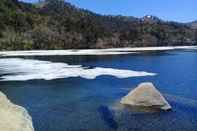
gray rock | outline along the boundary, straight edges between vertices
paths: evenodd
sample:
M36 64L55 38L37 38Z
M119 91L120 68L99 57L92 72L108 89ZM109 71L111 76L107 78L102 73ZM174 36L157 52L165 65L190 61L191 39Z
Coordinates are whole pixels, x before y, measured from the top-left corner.
M1 91L0 93L0 131L34 131L33 125L32 124L32 120L28 113L24 108L14 104L10 101L9 100Z
M122 98L120 103L124 105L135 106L142 107L146 107L155 108L163 110L170 110L171 108L171 106L170 105L162 95L155 87L152 83L143 83L139 85L138 86L138 87L133 90L126 96Z

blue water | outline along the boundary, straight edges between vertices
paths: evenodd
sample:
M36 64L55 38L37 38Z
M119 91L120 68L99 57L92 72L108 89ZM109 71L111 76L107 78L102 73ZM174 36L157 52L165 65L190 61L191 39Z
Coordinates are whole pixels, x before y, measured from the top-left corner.
M64 62L75 65L79 64L84 66L93 67L97 66L102 67L110 67L122 69L126 69L151 72L159 74L156 76L138 77L134 78L120 79L108 76L101 76L95 79L91 80L80 78L71 78L51 80L50 81L42 80L36 80L17 82L12 81L8 82L0 82L0 90L6 94L11 101L26 108L32 117L35 131L196 131L197 129L197 51L193 50L184 50L180 51L176 51L154 52L150 52L138 54L107 56L44 56L24 57L26 58L56 62ZM154 112L148 113L132 111L125 108L120 108L119 100L124 96L132 89L140 83L147 81L153 82L164 95L172 106L173 110L169 112Z

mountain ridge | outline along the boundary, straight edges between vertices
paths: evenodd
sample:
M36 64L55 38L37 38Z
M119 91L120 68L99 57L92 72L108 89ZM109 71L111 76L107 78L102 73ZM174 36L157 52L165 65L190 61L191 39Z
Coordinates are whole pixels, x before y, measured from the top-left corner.
M188 24L191 28L196 29L197 29L197 20L195 21L189 22Z
M146 46L191 45L196 44L197 38L197 31L188 24L184 24L176 22L170 22L162 20L159 18L154 16L148 15L142 18L138 18L130 16L123 16L101 15L88 10L79 8L61 0L46 0L46 4L39 5L28 3L20 2L16 0L2 0L0 3L0 19L1 19L0 26L0 50L20 50L43 49L76 49L99 48L133 47Z

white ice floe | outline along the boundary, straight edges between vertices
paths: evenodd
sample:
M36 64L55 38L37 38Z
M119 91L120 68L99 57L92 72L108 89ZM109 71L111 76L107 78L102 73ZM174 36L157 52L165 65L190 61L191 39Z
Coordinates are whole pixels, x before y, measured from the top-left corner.
M108 68L98 67L92 68L90 69L86 67L82 67L81 65L69 65L65 63L56 63L48 61L33 60L29 59L15 58L3 58L1 59L0 60L0 80L3 81L22 81L38 79L50 80L54 79L63 78L76 77L80 77L88 79L94 79L99 76L104 75L115 76L113 77L122 78L136 77L145 76L152 76L156 75L155 73L151 73L138 71L127 70L119 69Z
M88 50L82 49L84 50L39 50L23 51L4 51L0 52L0 56L46 56L65 55L65 56L68 55L113 55L128 54L135 53L137 52L121 51L109 50L109 51L105 49L86 49Z
M40 50L22 51L4 51L0 52L0 56L43 56L60 55L115 55L126 54L137 53L141 51L163 51L167 50L184 49L197 49L197 46L169 46L167 47L146 47L128 48L118 48L100 49L91 49L73 50Z
M170 50L185 49L197 49L197 46L164 46L162 47L140 47L126 48L114 48L104 49L107 51L118 51L116 52L121 51L125 51L130 52L134 51L132 52L148 51L161 51Z

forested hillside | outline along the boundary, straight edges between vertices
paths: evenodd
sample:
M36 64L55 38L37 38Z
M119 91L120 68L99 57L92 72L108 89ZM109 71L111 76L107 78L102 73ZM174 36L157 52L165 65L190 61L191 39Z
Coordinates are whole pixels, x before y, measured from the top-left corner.
M193 29L197 29L197 21L194 21L187 24L193 28Z
M196 44L197 38L197 32L196 28L192 28L189 24L184 24L164 21L154 16L146 16L142 18L138 18L122 16L105 16L94 13L90 11L78 8L62 0L48 0L35 4L31 4L20 2L16 0L0 0L0 50L20 50L43 49L74 49L95 48L128 47L151 46L183 45L191 45Z

